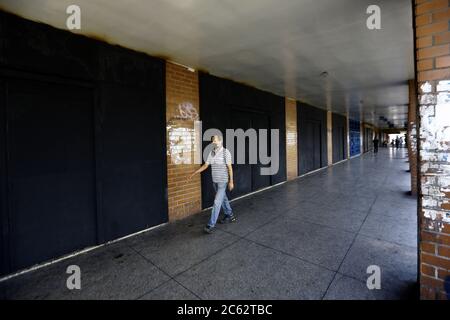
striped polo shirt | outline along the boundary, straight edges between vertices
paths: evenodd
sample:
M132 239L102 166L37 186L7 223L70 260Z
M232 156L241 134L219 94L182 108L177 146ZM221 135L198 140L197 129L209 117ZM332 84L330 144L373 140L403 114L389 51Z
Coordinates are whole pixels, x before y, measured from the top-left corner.
M212 179L214 183L227 183L229 178L227 165L232 163L231 157L231 153L226 148L222 147L220 149L211 151L206 161L207 164L211 165L212 171Z

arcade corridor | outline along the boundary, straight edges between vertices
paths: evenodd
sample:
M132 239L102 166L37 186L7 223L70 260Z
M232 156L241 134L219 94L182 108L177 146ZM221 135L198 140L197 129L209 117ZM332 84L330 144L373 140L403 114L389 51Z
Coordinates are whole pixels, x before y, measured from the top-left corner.
M213 235L203 235L202 229L209 215L209 210L187 218L94 250L0 283L2 298L13 299L261 299L404 299L415 298L414 289L417 279L417 235L416 200L407 193L410 186L406 151L381 148L378 154L368 153L350 160L233 202L238 222L221 226ZM66 286L66 267L73 264L80 266L82 273L82 289L70 291ZM366 270L370 264L381 267L381 290L367 290L366 283L368 276Z
M446 0L283 0L279 1L197 0L112 1L108 0L0 0L0 299L20 299L380 299L450 300L450 2ZM216 224L217 213L222 203L228 214L236 213L238 223ZM232 210L223 201L226 188L231 192Z

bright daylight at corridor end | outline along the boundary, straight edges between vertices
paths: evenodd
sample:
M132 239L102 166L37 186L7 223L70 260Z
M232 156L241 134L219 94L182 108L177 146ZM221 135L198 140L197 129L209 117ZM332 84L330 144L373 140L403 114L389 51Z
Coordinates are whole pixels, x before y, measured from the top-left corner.
M446 0L97 0L0 0L0 301L11 300L148 300L173 300L164 310L178 316L251 315L268 316L278 314L278 300L450 300L450 2Z

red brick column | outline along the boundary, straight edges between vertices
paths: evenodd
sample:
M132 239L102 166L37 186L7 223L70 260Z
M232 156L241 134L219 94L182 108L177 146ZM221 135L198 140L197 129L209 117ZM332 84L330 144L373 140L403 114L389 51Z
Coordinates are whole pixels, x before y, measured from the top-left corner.
M420 295L422 299L445 299L450 297L449 287L450 281L450 146L450 82L450 39L449 24L450 12L448 0L415 0L416 61L419 101L419 116L417 124L419 128L418 151L420 164L419 177L420 181L419 190L419 235Z
M328 166L331 166L333 163L333 149L332 142L333 144L332 133L332 113L331 111L327 111L327 162Z
M287 98L285 99L286 127L286 156L287 180L291 180L298 176L298 170L297 147L297 110L296 101L292 99Z
M199 120L199 100L198 73L182 66L167 62L166 65L166 111L167 133L168 200L169 218L170 222L201 211L201 187L200 176L196 175L192 180L187 180L188 176L197 169L199 165L194 164L194 154L197 143L198 135L194 130L194 121Z

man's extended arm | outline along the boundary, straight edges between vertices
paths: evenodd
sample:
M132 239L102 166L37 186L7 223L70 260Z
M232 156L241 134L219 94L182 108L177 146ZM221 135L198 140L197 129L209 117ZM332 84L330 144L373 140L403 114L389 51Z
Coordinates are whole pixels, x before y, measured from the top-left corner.
M208 168L210 166L208 165L210 164L206 163L204 164L198 169L187 178L190 179L194 176L194 175L202 172Z

